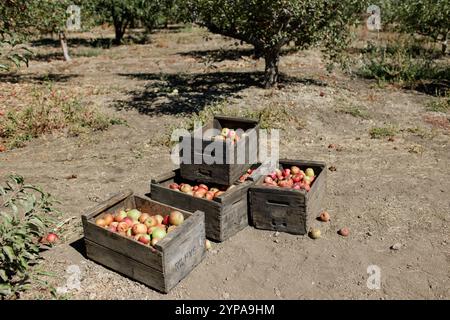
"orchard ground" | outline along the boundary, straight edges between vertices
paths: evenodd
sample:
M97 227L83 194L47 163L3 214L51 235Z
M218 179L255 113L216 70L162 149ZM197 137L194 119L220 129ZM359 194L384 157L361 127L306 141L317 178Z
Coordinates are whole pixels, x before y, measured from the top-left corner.
M86 39L112 36L110 30L74 35L80 41L72 41L73 62L62 61L57 47L43 41L34 48L39 56L19 73L0 77L0 100L4 107L17 106L16 99L27 95L31 87L47 86L46 79L52 80L54 88L75 92L80 99L106 114L126 120L127 125L115 125L106 130L74 137L58 133L31 140L25 147L0 153L0 177L2 181L12 172L22 175L31 183L40 185L60 200L65 223L59 231L63 242L44 254L44 261L37 268L49 274L40 276L48 285L35 285L21 296L26 299L51 297L49 288L64 287L71 274L65 271L71 264L80 266L80 287L65 294L56 294L57 298L86 299L278 299L335 299L339 298L386 299L450 299L450 147L449 143L450 125L448 114L426 111L426 104L437 98L420 92L391 85L380 86L373 81L351 78L339 72L328 74L317 50L282 55L281 70L286 75L279 88L264 90L258 83L262 78L263 60L252 60L249 48L199 29L186 28L155 32L148 44L133 44L107 49L90 47ZM321 239L258 230L248 227L227 241L213 246L202 263L169 294L163 295L83 258L81 247L82 230L80 215L88 209L122 189L130 188L141 194L148 192L150 178L171 169L170 150L162 141L164 132L215 101L224 98L226 107L256 110L264 108L285 108L302 120L296 127L287 119L277 119L290 125L281 134L280 154L285 158L323 160L329 166L327 196L323 206L331 215L330 223L315 222L322 232ZM373 291L367 287L367 267L375 265L381 269L381 288ZM350 235L345 238L336 233L342 227L349 227Z

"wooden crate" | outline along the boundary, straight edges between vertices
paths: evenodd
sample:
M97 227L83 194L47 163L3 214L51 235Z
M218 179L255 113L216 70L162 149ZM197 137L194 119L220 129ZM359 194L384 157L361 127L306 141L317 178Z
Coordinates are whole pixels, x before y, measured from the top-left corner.
M326 190L326 166L325 162L297 160L280 160L279 163L284 168L288 168L295 165L304 170L309 167L314 169L316 176L311 186L310 191L290 189L266 186L263 186L264 175L249 189L249 208L251 224L256 228L261 229L278 231L301 235L307 234L310 223L319 215Z
M202 261L205 253L205 238L204 213L200 211L192 213L182 210L142 197L134 195L132 190L117 194L82 216L87 257L92 260L157 290L166 293L179 283L186 276ZM177 210L183 213L185 219L184 223L171 232L153 247L145 245L131 239L109 231L95 224L95 220L107 213L113 213L126 208L136 208L144 212L155 214L167 215L173 210Z
M180 169L177 169L151 180L151 198L157 201L168 204L192 212L199 210L205 213L205 219L206 237L212 240L222 242L248 226L248 190L254 182L252 178L242 183L239 183L219 197L209 200L194 197L176 190L173 190L168 187L170 183L178 183L182 182L187 183L194 184L194 182L181 178ZM210 187L217 186L210 183Z
M258 136L259 126L258 121L244 118L234 118L222 116L215 116L213 120L191 135L180 137L180 143L190 143L191 147L189 158L191 164L183 163L180 164L181 176L186 179L206 183L214 183L224 185L231 185L253 164L257 162L258 158ZM242 129L247 135L237 143L232 144L230 141L212 141L210 137L198 138L194 134L201 134L210 129L215 129L222 130L222 128L236 129ZM218 162L208 164L202 156L206 148L214 148L221 151L222 156ZM245 158L242 158L243 161L238 161L237 153L240 148L245 148ZM250 144L250 136L256 137L256 145ZM201 152L196 152L193 147L196 146L201 146ZM184 150L180 150L180 159L182 159ZM196 158L199 159L198 163L194 162Z

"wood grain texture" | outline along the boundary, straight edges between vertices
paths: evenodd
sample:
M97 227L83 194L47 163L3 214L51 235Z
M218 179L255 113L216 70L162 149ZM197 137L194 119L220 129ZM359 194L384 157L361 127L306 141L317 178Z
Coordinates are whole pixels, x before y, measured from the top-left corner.
M223 185L232 185L253 163L257 162L258 156L258 148L250 148L250 136L254 134L258 142L259 132L259 126L258 121L251 119L216 116L213 120L197 131L203 133L212 128L219 130L223 128L238 129L242 129L248 134L237 143L233 144L228 141L213 141L206 138L199 138L195 136L186 136L180 137L180 142L184 144L190 145L189 163L181 163L180 168L181 176L186 179L199 182L208 183L212 182ZM217 158L212 158L210 162L202 157L209 154L213 157L217 154ZM244 156L238 160L238 150L245 150ZM180 150L180 157L183 158L185 149ZM212 161L217 159L217 163Z
M286 160L284 159L279 161L282 167L298 166L304 171L308 166L314 169L316 176L309 192L302 190L285 189L274 187L267 187L262 185L264 177L261 177L249 191L249 202L250 222L255 228L285 232L294 234L303 235L307 233L310 225L320 212L322 204L326 191L326 165L324 162L303 160Z
M166 293L169 291L166 287L163 273L148 266L140 262L130 258L110 248L100 245L95 242L85 239L87 257L92 260L114 271L127 276L132 279L140 282L159 291Z

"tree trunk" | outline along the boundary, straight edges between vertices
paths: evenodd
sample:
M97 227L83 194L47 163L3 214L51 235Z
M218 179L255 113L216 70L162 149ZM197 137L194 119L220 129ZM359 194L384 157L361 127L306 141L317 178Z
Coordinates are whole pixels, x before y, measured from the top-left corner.
M61 31L59 34L59 38L65 61L71 61L71 58L69 54L68 46L66 37L65 33Z
M122 41L124 34L124 30L121 23L116 23L114 24L115 30L115 37L114 44L119 45L123 42Z
M265 87L268 88L272 87L277 83L279 74L279 68L278 70L280 55L280 50L276 49L272 49L270 50L265 52Z
M447 51L448 45L448 34L446 34L443 40L442 44L442 48L441 48L443 56L444 55L445 55Z

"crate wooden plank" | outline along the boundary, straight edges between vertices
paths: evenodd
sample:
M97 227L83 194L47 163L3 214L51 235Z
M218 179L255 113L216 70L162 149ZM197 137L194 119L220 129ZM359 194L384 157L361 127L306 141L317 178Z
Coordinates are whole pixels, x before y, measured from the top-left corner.
M237 143L233 144L229 141L214 141L207 137L199 138L195 135L184 136L180 137L180 142L190 145L190 163L181 163L180 168L181 176L186 179L199 182L208 183L215 183L225 185L232 185L258 159L258 146L250 148L250 140L249 136L254 134L258 142L259 135L258 131L259 127L258 121L251 119L221 116L215 116L213 120L209 122L202 128L196 131L196 133L203 133L212 128L219 130L226 127L232 129L242 129L248 134ZM220 150L222 155L217 163L211 163L205 160L202 156L206 150ZM245 157L238 159L238 150L245 150ZM185 151L183 148L179 153L182 158ZM199 146L201 150L196 150L195 146ZM250 161L252 159L256 160Z
M311 186L311 191L289 189L264 186L262 184L265 177L261 177L249 191L250 223L258 229L273 230L302 235L308 233L308 227L317 216L321 209L326 190L326 166L324 162L316 161L294 160L283 160L278 161L283 167L298 166L304 169L310 167L314 169L316 177Z
M107 247L105 247L87 239L85 239L86 249L87 254L90 259L112 270L122 274L134 280L138 281L162 292L166 293L170 290L166 288L163 273L137 261L115 251Z
M161 248L164 252L164 267L165 273L168 275L165 279L166 288L169 290L182 280L190 271L202 261L205 253L205 229L204 212L196 211L190 219L185 222L187 225L187 231L176 234L177 228L166 237L174 237L170 239L163 239L160 244ZM174 232L174 236L170 234Z

